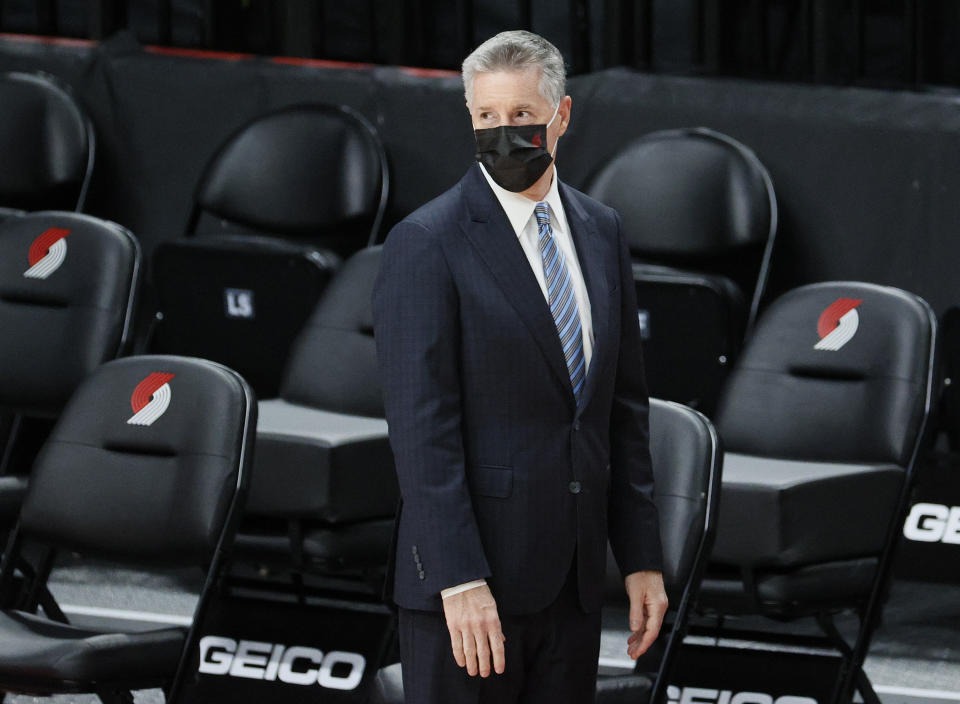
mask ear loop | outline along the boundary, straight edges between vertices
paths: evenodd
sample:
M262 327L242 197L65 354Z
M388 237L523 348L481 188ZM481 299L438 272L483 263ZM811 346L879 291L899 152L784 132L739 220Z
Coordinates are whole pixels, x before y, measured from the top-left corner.
M557 116L559 108L559 101L552 116L550 120L546 125L546 128L550 128L549 127ZM550 154L552 160L554 158L559 142L559 136L555 143L554 148Z

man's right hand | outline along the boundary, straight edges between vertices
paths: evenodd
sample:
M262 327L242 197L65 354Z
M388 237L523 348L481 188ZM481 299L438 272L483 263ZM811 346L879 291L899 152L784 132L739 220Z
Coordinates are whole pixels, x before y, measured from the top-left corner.
M506 639L503 634L495 600L488 586L483 585L449 596L442 601L447 625L450 634L453 654L458 666L466 668L470 676L489 677L491 670L491 658L494 672L501 675L505 669L504 643Z

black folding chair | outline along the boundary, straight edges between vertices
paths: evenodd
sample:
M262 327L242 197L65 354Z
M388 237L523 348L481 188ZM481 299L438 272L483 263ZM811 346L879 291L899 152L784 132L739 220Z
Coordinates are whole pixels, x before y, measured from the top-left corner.
M683 403L712 416L722 384L739 352L744 335L752 328L767 282L777 226L777 204L769 174L752 150L730 137L703 127L654 132L634 141L601 168L588 188L590 195L617 209L632 254L645 361L651 395Z
M105 702L133 702L128 690L161 687L173 702L184 679L194 674L198 628L218 585L248 485L257 406L246 382L233 371L209 361L181 357L143 356L109 362L93 372L74 393L37 460L22 511L0 566L0 691L38 694L94 692ZM35 570L26 590L16 587L16 565L26 557L25 548L36 544L130 565L200 567L206 576L190 627L172 627L136 632L102 632L70 625L53 599L42 600L44 615L34 614L50 568Z
M185 238L159 244L152 259L152 278L158 298L157 318L150 346L151 351L193 355L219 361L244 374L261 398L276 396L289 349L342 258L376 241L390 188L385 150L371 123L345 106L298 105L260 116L231 136L211 159L198 186Z
M114 223L75 213L42 211L0 222L0 372L0 409L12 419L0 465L0 525L10 527L24 494L30 465L51 424L80 382L97 366L126 352L131 335L131 322L141 275L141 251L131 232Z
M718 533L701 594L700 607L719 614L760 613L782 622L812 615L845 661L834 687L834 702L849 702L855 685L867 703L879 701L861 667L872 636L879 622L890 579L892 556L904 519L917 464L931 438L931 417L938 393L937 322L928 304L917 296L898 289L859 282L827 282L800 287L775 300L765 312L731 376L717 412L717 422L726 450ZM841 609L853 610L861 620L854 643L847 643L834 624L834 614Z
M293 347L279 397L260 401L254 478L245 523L238 536L238 558L288 567L299 573L323 574L354 582L354 587L379 596L394 522L393 518L399 497L380 388L373 334L371 299L373 284L380 266L381 246L366 248L349 259L331 283Z

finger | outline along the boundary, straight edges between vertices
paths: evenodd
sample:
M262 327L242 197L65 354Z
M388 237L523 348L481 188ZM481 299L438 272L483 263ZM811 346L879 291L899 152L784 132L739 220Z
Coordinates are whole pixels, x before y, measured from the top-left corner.
M467 671L470 676L474 676L478 674L476 639L471 632L462 632L463 649L466 662Z
M633 632L641 631L644 625L645 617L642 598L635 598L630 599L631 602L629 612L629 629Z
M637 652L637 657L647 651L656 639L658 635L663 616L661 613L658 619L654 614L650 614L647 618L644 630L642 631L642 635L639 641L634 647Z
M458 666L462 668L466 666L466 661L463 650L463 640L460 632L451 630L450 632L451 640L451 646L454 658Z
M492 633L490 639L494 671L498 674L502 674L505 670L505 646L504 648L505 637L499 628Z
M490 637L487 632L481 631L475 635L477 646L478 667L480 676L485 678L490 675L491 665L491 651L489 641Z

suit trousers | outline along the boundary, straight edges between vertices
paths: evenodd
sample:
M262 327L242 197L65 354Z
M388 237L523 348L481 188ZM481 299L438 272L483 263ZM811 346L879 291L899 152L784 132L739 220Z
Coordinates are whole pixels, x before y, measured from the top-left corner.
M399 608L399 632L405 704L590 704L594 703L601 632L601 612L584 613L579 604L575 559L557 599L542 611L527 615L499 615L505 638L505 673L491 672L490 677L471 676L456 664L452 653L450 636L443 613Z

